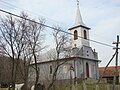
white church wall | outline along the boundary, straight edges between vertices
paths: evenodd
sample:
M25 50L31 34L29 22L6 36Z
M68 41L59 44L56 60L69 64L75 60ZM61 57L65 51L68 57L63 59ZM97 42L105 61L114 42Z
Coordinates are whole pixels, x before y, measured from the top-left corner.
M83 59L85 60L83 60L84 64L84 78L87 78L86 69L86 63L88 63L89 67L89 78L97 78L99 76L97 75L95 76L96 69L95 72L92 67L93 67L94 64L95 66L96 61L88 60ZM94 68L99 68L97 66Z
M78 47L81 48L82 44L81 39L82 38L78 37L78 39L74 40L74 31L77 30L78 34L78 36L82 36L81 35L81 30L80 29L82 28L78 27L80 28L76 28L72 30L69 31L73 34L71 38L72 40L72 47L75 47L75 43L77 48Z
M48 81L52 79L52 77L55 67L53 66L57 63L53 62L49 62L49 63L38 64L39 71L39 75L40 79L39 77L39 82L45 81L49 80ZM57 80L70 79L70 66L74 66L74 61L70 60L72 61L69 61L60 66L57 73ZM34 65L30 67L29 72L29 81L31 81L31 82L35 81L36 73L35 74L35 70L34 67L33 69ZM71 69L72 73L71 71L72 78L74 78L74 71L72 70ZM50 66L52 66L52 73L50 73Z
M72 30L70 30L71 34L73 34L71 38L72 42L72 47L76 46L75 45L75 43L77 47L80 48L84 45L86 46L90 46L89 41L90 40L86 40L89 39L89 30L86 29L82 27L78 27ZM77 30L78 34L78 39L74 40L74 31ZM84 30L86 30L87 36L87 38L88 39L84 39Z
M86 46L90 46L89 41L90 40L86 40L89 39L89 30L85 29L87 28L82 28L81 26L81 37L83 37L82 40L81 38L82 46L85 45ZM87 38L88 39L84 39L84 29L86 31L87 37Z
M76 61L75 64L76 62L76 77L79 78L81 77L80 72L81 74L80 69L80 62Z
M94 53L92 49L90 48L92 47L83 46L83 55L85 58L96 59L97 59L97 58Z
M76 58L71 60L70 60L66 62L62 65L59 67L57 74L57 80L70 80L75 78L76 77L82 79L83 79L87 78L86 71L86 63L90 64L89 65L89 78L98 78L98 71L96 71L96 68L98 68L96 61L89 60L85 59ZM48 63L38 64L39 69L39 73L40 79L39 77L39 82L45 81L49 81L52 80L53 70L54 72L54 67L55 63L51 62ZM35 73L35 69L31 67L30 68L29 73L30 71L29 76L30 80L28 81L35 81L36 74ZM50 73L50 66L52 66L52 73ZM75 71L74 68L74 64L75 66ZM72 65L72 69L70 68ZM94 68L92 67L95 66Z
M77 78L81 78L82 80L83 76L83 66L84 66L82 62L82 59L78 59L74 62L76 62L76 76Z
M98 63L100 62L96 62L95 65L96 72L95 76L96 74L96 79L99 79L99 73L98 66L99 68Z

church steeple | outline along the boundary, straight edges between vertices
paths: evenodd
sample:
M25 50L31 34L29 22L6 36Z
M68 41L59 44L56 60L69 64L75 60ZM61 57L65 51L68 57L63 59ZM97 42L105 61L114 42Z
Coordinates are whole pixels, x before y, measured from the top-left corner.
M81 13L79 7L79 1L77 0L77 9L76 13L75 22L72 28L69 28L69 30L70 30L77 27L81 27L85 28L89 30L90 28L85 25L82 19Z
M84 46L89 46L89 30L90 28L85 25L82 19L82 18L79 7L79 1L77 0L77 9L75 21L74 26L70 28L69 29L72 35L71 39L72 41L72 45L73 49L76 44L76 47L80 48Z
M79 4L77 4L77 9L75 21L75 26L82 25L82 26L86 26L83 22L82 18L79 7Z

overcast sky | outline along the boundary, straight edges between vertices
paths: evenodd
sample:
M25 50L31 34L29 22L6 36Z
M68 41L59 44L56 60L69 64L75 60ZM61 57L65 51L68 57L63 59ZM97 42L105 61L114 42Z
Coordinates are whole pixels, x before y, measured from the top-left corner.
M90 33L90 39L91 39L108 44L112 45L112 41L116 41L116 36L119 35L120 35L120 0L80 0L80 9L83 20L83 21L87 26L91 28ZM0 9L2 9L13 12L13 13L17 13L17 14L24 10L25 11L33 17L39 17L43 16L46 19L47 23L52 25L56 24L60 25L66 29L67 29L72 26L73 26L75 17L76 9L76 0L0 0ZM110 47L98 44L91 42L91 46L94 50L94 47L98 53L100 61L101 59L102 61L100 64L100 66L105 66L112 56L114 52L114 50ZM113 65L114 65L115 60L110 64ZM119 56L119 65L120 63L120 54ZM0 13L1 15L3 14L1 13Z

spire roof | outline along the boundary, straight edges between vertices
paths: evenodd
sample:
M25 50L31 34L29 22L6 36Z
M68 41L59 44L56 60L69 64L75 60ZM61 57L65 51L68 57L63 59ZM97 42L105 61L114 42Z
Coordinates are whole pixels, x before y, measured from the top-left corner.
M77 10L76 14L75 23L73 27L68 29L71 30L78 27L82 27L88 29L89 31L90 28L85 25L82 19L82 18L79 7L79 1L77 1Z
M82 26L86 26L83 22L82 18L79 7L79 3L77 6L77 9L75 21L75 26L82 25Z

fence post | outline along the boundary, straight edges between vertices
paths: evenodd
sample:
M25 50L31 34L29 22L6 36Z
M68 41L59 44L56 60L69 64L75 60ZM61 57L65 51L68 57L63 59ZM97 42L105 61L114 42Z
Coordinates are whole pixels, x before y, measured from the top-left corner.
M95 90L99 90L99 86L97 84L95 87Z
M110 85L106 85L106 90L110 90Z
M87 90L86 84L83 82L83 90Z

